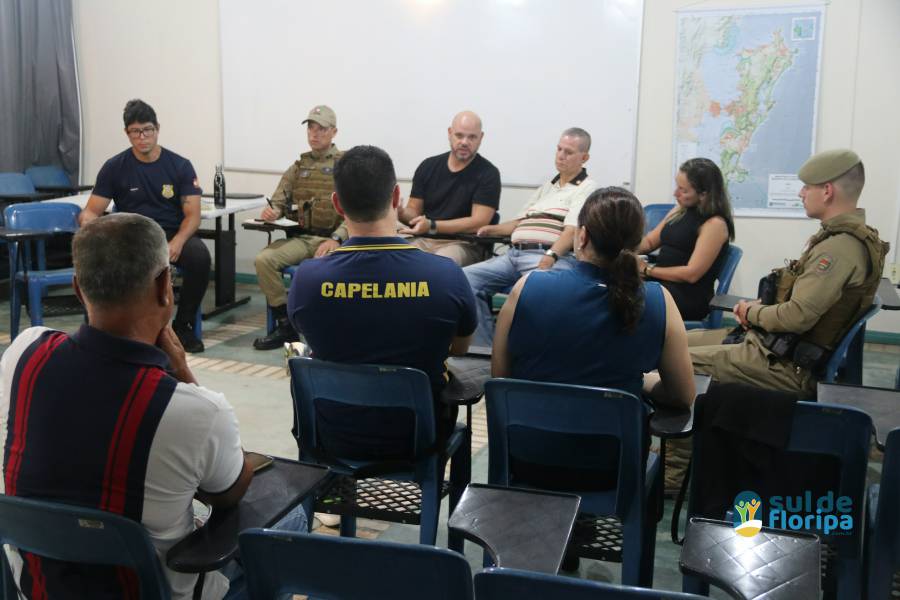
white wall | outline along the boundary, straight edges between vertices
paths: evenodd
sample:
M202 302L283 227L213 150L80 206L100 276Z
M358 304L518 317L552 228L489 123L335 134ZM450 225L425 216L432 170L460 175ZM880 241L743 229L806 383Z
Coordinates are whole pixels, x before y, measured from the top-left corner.
M161 144L191 159L204 187L210 188L215 164L222 160L222 121L218 11L217 0L159 0L153 3L115 0L75 0L76 41L84 120L84 179L90 183L105 159L128 146L120 116L126 100L139 96L155 107L161 124ZM894 75L900 60L900 37L895 34L900 21L900 3L896 0L839 0L828 4L823 52L817 140L818 149L852 146L865 160L868 181L861 201L871 223L880 230L883 240L899 239L900 181L896 148L900 135L900 82ZM664 201L671 195L671 160L677 8L700 8L796 5L794 0L645 0L635 191L644 203ZM737 242L745 251L733 288L736 294L753 294L759 277L788 258L799 256L805 239L817 229L815 221L745 218L737 220ZM228 171L228 190L272 193L278 176ZM238 271L253 273L253 255L265 244L265 234L241 231L238 235ZM296 137L298 153L305 148L305 135L299 123L308 107L298 106L295 114L285 116L285 135ZM504 187L500 214L510 217L529 194L528 190ZM871 329L900 333L900 311L878 315ZM533 140L523 131L523 143L534 143L536 152L546 152L549 171L556 140ZM593 160L602 160L604 139L601 132L594 132ZM408 182L401 187L408 194Z
M900 81L894 76L900 57L900 37L895 33L900 21L900 3L896 0L839 0L827 3L818 114L817 148L851 147L859 153L866 165L867 181L860 203L866 210L868 223L879 229L882 239L889 241L897 240L898 214L900 210L900 172L897 168L897 145L900 135ZM671 195L672 143L676 39L676 9L699 8L794 6L802 3L788 0L645 0L635 192L644 203L656 202ZM745 251L733 285L734 293L754 296L758 279L771 268L783 265L784 259L799 257L806 238L818 228L813 220L742 218L736 220L736 243ZM869 329L900 332L900 312L881 312ZM897 260L896 250L892 249L889 260Z

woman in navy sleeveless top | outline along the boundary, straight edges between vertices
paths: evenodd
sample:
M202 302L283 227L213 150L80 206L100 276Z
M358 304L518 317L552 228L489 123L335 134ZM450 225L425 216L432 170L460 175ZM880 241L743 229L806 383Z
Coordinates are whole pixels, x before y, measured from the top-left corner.
M684 320L698 320L704 318L709 313L709 303L714 293L714 283L725 259L728 242L734 239L734 229L732 213L722 174L714 162L704 158L693 158L682 164L676 177L676 188L674 193L677 203L656 228L645 236L638 251L645 254L660 249L656 264L644 264L641 271L647 279L660 281L673 297Z
M666 397L660 399L676 406L690 407L694 394L694 382L683 322L670 294L657 283L642 283L638 271L638 259L634 251L643 233L643 210L638 200L626 189L611 187L594 191L586 200L579 215L575 244L577 267L571 270L534 271L516 282L498 318L492 353L493 376L615 388L641 396L644 373L659 368ZM610 489L617 483L618 441L602 435L591 444L591 455L608 459L590 468L540 464L511 457L518 481L547 489L566 490ZM572 452L585 451L578 441L558 440L563 446L574 444Z
M536 271L521 279L514 287L498 318L493 350L492 368L494 377L510 377L542 381L618 388L640 396L644 373L658 368L673 404L689 406L694 394L692 370L683 323L669 293L657 283L642 283L638 273L638 259L634 251L643 232L643 212L638 200L626 189L611 187L597 190L588 197L580 213L575 245L577 269Z

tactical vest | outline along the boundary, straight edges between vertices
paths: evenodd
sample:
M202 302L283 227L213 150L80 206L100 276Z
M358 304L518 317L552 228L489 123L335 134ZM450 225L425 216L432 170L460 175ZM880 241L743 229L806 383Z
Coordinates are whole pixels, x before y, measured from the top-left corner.
M780 304L790 299L794 282L801 273L802 267L813 252L816 245L829 237L842 233L851 235L862 243L866 249L868 266L867 276L862 284L855 288L845 288L840 298L818 321L811 329L800 336L801 340L832 350L847 331L870 307L880 281L889 244L879 239L877 231L863 223L851 224L844 223L833 225L823 224L822 229L810 239L809 247L799 259L791 262L788 266L774 270L779 274L775 301Z
M297 176L290 182L290 203L285 202L285 215L302 223L306 232L317 235L328 236L342 223L342 218L334 209L331 198L334 187L333 170L334 164L342 153L338 152L331 158L319 160L315 159L310 151L302 154L299 160L295 162Z

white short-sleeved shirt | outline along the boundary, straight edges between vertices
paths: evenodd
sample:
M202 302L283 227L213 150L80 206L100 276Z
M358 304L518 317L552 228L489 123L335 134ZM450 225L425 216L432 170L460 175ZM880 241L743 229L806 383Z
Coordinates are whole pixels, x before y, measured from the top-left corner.
M222 493L237 481L243 466L243 455L236 416L223 395L196 385L177 382L160 418L151 442L143 486L143 507L140 519L157 551L173 591L173 599L191 599L197 575L174 572L165 566L165 552L194 529L192 500L198 489L211 493ZM102 377L118 366L131 369L141 356L151 356L155 349L164 361L166 356L154 347L106 334L86 325L75 336L65 336L70 351L88 361L96 358L96 373L72 373L72 380L63 384L76 391L65 400L72 401L72 395L90 400L92 392L92 377ZM53 331L43 327L33 327L22 332L4 353L0 362L0 448L5 448L7 435L13 435L9 417L13 380L19 361L27 360L42 336ZM203 598L221 598L227 590L227 579L216 573L206 575ZM9 552L10 559L18 582L22 563L17 552ZM46 369L57 377L67 367L59 365L56 370ZM104 351L104 344L113 344L115 353ZM28 453L23 453L23 461L28 460ZM52 366L52 353L47 363ZM29 429L40 425L31 423ZM136 355L128 356L131 349Z

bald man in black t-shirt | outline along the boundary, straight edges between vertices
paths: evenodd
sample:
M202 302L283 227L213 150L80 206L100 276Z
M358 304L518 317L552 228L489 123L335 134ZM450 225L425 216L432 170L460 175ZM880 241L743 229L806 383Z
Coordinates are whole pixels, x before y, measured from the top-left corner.
M455 116L448 130L451 151L424 160L415 172L409 201L398 213L401 221L409 226L400 233L415 235L432 234L475 233L479 228L492 222L499 206L501 184L499 170L477 152L483 137L481 118L471 111L464 111ZM438 240L427 238L416 238L412 243L423 250L450 258L462 267L484 259L484 248L475 244L450 240Z

